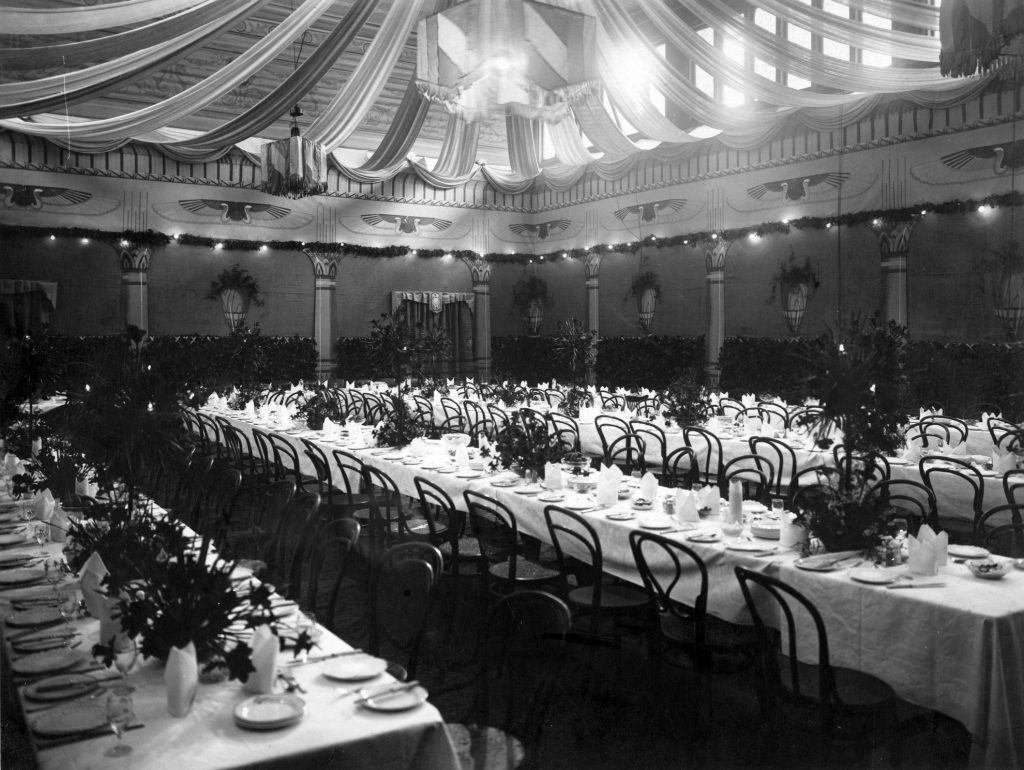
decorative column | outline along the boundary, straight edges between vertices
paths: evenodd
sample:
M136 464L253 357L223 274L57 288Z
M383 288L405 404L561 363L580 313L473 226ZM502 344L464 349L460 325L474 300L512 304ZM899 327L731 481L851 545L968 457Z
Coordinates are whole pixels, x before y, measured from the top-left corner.
M316 375L319 380L332 377L337 363L333 355L332 309L338 268L339 253L334 251L323 251L311 249L302 249L310 260L314 270L314 328L313 335L317 346L318 356Z
M478 382L488 382L491 377L491 331L490 288L491 264L479 256L473 258L463 258L464 262L470 271L474 296L474 361Z
M730 243L722 237L704 243L708 292L708 309L706 339L705 379L708 387L714 389L718 388L721 371L719 364L720 350L724 342L725 332L724 271L726 258Z
M133 325L144 331L149 331L148 304L148 272L152 251L150 246L138 245L122 238L113 246L120 262L124 302L124 326Z
M587 297L587 325L586 330L594 332L593 347L589 361L596 362L599 333L599 274L602 257L600 253L589 253L584 262ZM595 385L596 377L593 363L588 363L586 374L588 385Z
M914 219L909 221L893 222L881 221L873 226L878 236L883 276L883 293L882 302L883 320L891 320L902 326L908 326L907 304L908 300L907 265L911 234L918 220Z

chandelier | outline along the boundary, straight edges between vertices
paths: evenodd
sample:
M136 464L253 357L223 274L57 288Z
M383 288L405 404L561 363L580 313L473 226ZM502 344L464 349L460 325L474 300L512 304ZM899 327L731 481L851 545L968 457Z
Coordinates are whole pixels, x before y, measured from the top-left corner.
M261 150L261 165L264 183L263 190L272 195L299 198L323 193L326 189L326 154L323 146L301 137L297 119L303 114L297 104L290 112L292 120L289 138L267 143Z
M469 0L419 21L417 37L417 85L421 94L468 121L514 114L555 123L567 116L570 105L594 88L596 68L593 59L596 24L594 17L532 0Z

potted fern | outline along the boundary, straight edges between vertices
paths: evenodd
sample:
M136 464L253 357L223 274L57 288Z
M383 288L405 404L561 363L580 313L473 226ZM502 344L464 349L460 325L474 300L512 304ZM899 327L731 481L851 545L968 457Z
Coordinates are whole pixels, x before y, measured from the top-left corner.
M627 298L632 297L636 299L639 323L644 333L649 334L651 325L653 321L657 301L661 296L661 287L657 273L649 269L641 269L633 277L627 293Z
M231 331L236 331L244 327L248 311L251 305L259 306L263 304L260 288L255 278L237 263L230 268L223 270L211 284L207 298L221 301L223 313Z
M787 261L779 261L778 268L770 283L771 292L768 303L774 302L776 295L780 296L783 309L783 314L790 331L795 334L799 329L806 307L808 299L819 285L816 271L812 266L808 256L801 263L797 259L792 251Z
M543 320L545 306L548 298L546 281L535 275L527 275L520 279L513 287L513 304L523 315L523 320L531 334L537 335Z

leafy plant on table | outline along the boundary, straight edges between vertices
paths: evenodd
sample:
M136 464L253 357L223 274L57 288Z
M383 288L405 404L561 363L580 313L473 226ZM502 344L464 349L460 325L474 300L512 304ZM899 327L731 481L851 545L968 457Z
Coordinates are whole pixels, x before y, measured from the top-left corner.
M705 422L714 411L710 394L704 386L699 375L694 370L684 370L659 396L663 404L663 414L666 419L675 422L679 427L700 425Z
M542 473L547 462L559 461L565 451L557 436L549 435L545 425L532 425L525 427L514 421L504 428L498 435L493 448L493 453L506 469L517 465L524 470L532 470Z
M198 659L208 670L226 664L230 678L245 681L254 670L250 659L252 651L247 642L253 630L264 624L279 636L279 622L272 609L271 588L263 583L255 586L244 596L239 593L231 575L237 563L218 556L214 557L208 551L209 541L205 540L198 553L181 547L172 558L152 562L145 568L143 582L110 580L106 582L108 594L122 597L119 602L121 627L127 635L140 638L142 655L166 660L172 648L194 643ZM296 654L314 646L308 632L301 632L296 641Z
M391 393L384 396L391 403L391 408L387 410L384 417L372 430L378 446L400 447L408 445L412 440L424 436L424 427L418 420L400 393Z
M315 384L305 388L302 395L299 399L299 404L295 412L295 417L305 421L308 428L315 430L322 429L325 419L329 418L335 423L343 426L346 422L346 411L341 405L331 389L323 385Z

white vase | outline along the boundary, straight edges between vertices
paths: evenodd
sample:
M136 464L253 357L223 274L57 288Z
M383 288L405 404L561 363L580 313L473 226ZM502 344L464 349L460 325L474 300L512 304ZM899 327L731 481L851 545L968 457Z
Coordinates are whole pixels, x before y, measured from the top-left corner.
M221 291L220 297L222 304L222 312L232 332L244 327L250 303L250 298L234 288L226 288Z
M646 287L637 299L638 311L638 321L644 333L650 333L650 329L654 318L657 298L656 293L654 288Z
M797 283L789 287L783 302L783 313L790 331L794 333L798 332L807 305L808 287L806 283Z
M198 684L198 666L194 644L190 641L184 648L172 647L166 663L164 678L166 690L168 712L175 717L185 717L190 711L195 697Z

